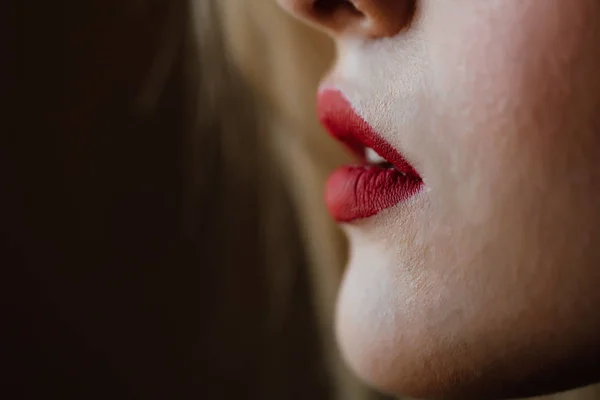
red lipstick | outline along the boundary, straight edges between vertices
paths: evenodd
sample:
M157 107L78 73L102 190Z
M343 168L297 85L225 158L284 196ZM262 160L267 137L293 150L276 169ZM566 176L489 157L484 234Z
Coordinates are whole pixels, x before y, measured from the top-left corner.
M383 210L406 200L419 192L423 186L422 179L412 166L387 142L355 112L350 104L340 92L335 90L323 90L318 97L318 115L322 124L332 136L347 146L360 160L362 165L346 166L340 167L329 177L326 188L326 200L329 211L338 222L348 222L372 216ZM366 152L369 148L378 154L384 162L373 164L367 162Z

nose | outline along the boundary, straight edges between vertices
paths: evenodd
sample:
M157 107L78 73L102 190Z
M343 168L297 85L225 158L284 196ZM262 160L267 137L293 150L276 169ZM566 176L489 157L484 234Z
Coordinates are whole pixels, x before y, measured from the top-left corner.
M356 35L373 39L395 36L407 27L414 16L416 0L278 0L282 7L295 16L327 32L334 37L344 35Z

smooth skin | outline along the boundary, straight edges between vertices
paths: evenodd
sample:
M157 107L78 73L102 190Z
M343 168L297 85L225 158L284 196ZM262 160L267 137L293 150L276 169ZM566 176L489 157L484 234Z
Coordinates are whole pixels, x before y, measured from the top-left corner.
M340 56L323 85L341 90L358 113L413 164L425 182L425 190L416 197L376 215L344 226L351 244L351 257L338 302L337 333L340 346L350 366L365 380L383 391L423 398L499 398L547 393L600 381L600 47L600 2L593 0L352 0L279 0L285 9L335 38Z

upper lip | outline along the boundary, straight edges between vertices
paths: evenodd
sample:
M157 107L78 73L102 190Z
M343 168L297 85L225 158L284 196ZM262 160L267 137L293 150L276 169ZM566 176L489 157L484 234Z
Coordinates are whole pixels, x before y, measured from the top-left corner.
M394 166L398 170L408 177L421 180L420 176L409 162L390 144L381 138L379 134L363 119L354 111L351 105L339 91L331 89L325 89L318 94L318 116L320 121L330 134L351 149L361 160L365 162L365 148L371 148Z

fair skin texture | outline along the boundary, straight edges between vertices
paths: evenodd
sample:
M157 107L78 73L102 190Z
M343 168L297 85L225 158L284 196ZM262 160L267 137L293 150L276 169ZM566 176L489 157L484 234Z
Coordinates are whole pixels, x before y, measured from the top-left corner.
M595 361L600 355L600 265L600 29L600 3L593 0L418 0L355 0L352 12L342 1L321 0L330 6L315 9L313 0L279 0L286 10L335 38L339 57L322 85L342 91L357 113L410 161L423 179L426 188L413 198L371 217L343 225L351 244L351 257L338 301L337 336L346 361L365 381L386 392L428 398L496 398L546 393L591 383L600 378Z

